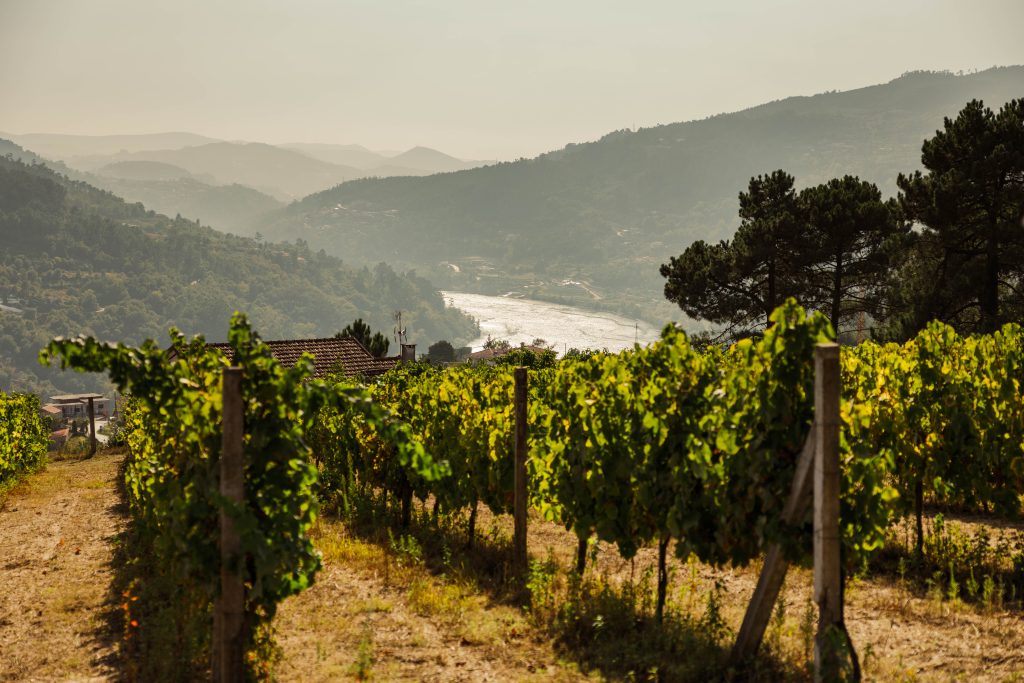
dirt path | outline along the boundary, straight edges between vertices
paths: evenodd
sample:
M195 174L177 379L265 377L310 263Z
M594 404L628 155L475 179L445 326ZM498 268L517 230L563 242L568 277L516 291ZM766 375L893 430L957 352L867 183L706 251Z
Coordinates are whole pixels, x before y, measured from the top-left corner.
M124 524L114 484L121 455L100 455L85 461L51 463L45 471L31 476L11 493L0 507L0 681L107 680L116 676L116 636L109 627L112 542Z

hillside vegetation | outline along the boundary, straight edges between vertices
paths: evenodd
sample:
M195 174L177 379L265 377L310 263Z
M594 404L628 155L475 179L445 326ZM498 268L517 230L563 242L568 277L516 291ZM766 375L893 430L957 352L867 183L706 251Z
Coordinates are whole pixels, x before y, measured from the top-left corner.
M912 72L885 84L850 91L791 98L708 119L614 132L593 143L577 144L534 158L423 178L355 180L304 199L273 216L261 230L277 239L307 238L312 246L351 258L413 265L446 287L496 292L530 284L524 291L553 298L564 297L658 318L671 310L665 306L657 266L698 239L713 241L729 236L737 226L736 197L751 176L783 168L794 175L800 189L847 173L877 184L885 196L895 192L897 173L919 169L921 142L975 97L994 109L1024 91L1024 67L1007 67L961 76L945 73ZM590 291L566 280L585 283Z
M169 216L180 215L212 226L220 230L246 235L254 234L253 228L266 213L283 207L284 203L267 194L240 184L212 185L188 176L171 180L139 180L105 177L96 177L95 184L131 202L141 202L149 209Z
M386 265L360 269L344 266L339 259L299 244L275 244L224 234L189 220L168 218L79 181L73 181L41 165L29 165L9 157L0 158L0 305L0 388L43 392L96 388L97 378L42 369L35 360L39 350L52 336L84 333L136 343L148 337L166 341L166 329L173 324L188 334L203 333L213 342L225 339L228 319L235 309L246 311L269 339L331 335L359 316L377 329L391 329L391 312L401 308L412 340L426 344L438 338L465 339L474 335L475 325L462 314L448 308L430 283L412 274L398 274Z

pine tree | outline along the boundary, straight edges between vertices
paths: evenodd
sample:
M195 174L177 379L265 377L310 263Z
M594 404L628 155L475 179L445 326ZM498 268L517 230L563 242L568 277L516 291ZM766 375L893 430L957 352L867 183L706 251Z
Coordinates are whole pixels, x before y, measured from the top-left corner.
M963 332L992 331L1007 320L1018 319L1024 303L1020 289L1024 263L1024 98L1008 102L997 114L976 100L969 102L955 119L945 119L944 127L922 145L922 163L927 171L898 176L899 201L906 216L921 225L920 239L905 271L904 284L893 296L904 312L892 330L893 336L909 336L934 317L950 323Z
M660 272L667 279L664 296L680 306L689 316L728 325L727 332L742 335L767 323L771 312L788 297L797 295L801 292L802 259L809 246L804 237L793 177L779 169L771 174L751 178L747 192L739 193L739 216L743 220L733 239L710 245L702 241L694 242L681 256L671 258L669 263L661 266Z

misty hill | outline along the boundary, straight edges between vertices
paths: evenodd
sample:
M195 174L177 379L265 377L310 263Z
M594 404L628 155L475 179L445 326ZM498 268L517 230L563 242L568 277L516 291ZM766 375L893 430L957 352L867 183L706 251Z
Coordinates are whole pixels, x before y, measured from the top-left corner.
M52 159L68 160L79 156L102 155L158 149L170 149L207 144L218 141L212 138L187 132L169 132L165 133L130 135L105 135L99 136L38 133L18 135L14 134L0 133L0 137L6 138L34 151L44 157Z
M9 157L29 165L44 165L62 175L66 176L72 180L89 182L99 177L92 174L72 169L62 162L44 158L32 151L24 148L10 140L0 137L0 157Z
M418 146L399 154L388 154L372 151L360 145L339 145L291 143L280 147L294 150L328 162L356 167L367 171L366 176L380 177L401 176L417 176L468 169L485 164L485 162L462 160L434 149Z
M181 167L193 175L208 176L214 183L246 185L284 201L311 193L363 175L357 168L328 163L297 152L262 143L243 143L217 142L208 144L178 149L148 150L116 157L121 161L156 161Z
M300 152L314 158L331 163L363 169L372 168L387 163L389 158L386 156L360 145L348 145L313 143L289 143L278 146L287 149Z
M136 343L149 336L165 342L167 326L176 325L188 334L204 332L210 340L224 340L229 316L236 309L248 312L258 330L269 339L330 335L359 316L376 329L390 331L392 311L402 309L413 340L424 345L441 338L465 341L476 333L474 323L458 312L448 308L430 283L411 274L400 275L382 263L373 269L345 267L337 258L310 250L305 244L274 244L224 234L185 219L172 220L81 182L69 180L46 167L0 158L0 298L0 388L43 391L95 389L100 378L45 370L36 364L37 351L51 336L90 333L103 338Z
M242 185L211 185L191 177L185 177L172 180L138 180L105 177L96 179L94 184L119 196L130 202L141 202L146 208L169 216L180 215L189 219L198 220L219 230L245 235L254 235L258 224L266 214L283 207L284 203L267 194Z
M473 165L439 151L427 147L417 146L390 159L388 163L391 165L435 172L446 172L464 170Z
M108 164L97 169L97 173L104 176L125 180L158 181L174 180L191 177L190 173L185 169L175 165L156 161L122 161Z
M70 178L113 193L129 202L140 202L148 209L167 215L180 215L193 220L200 220L219 229L233 233L253 235L259 222L267 213L283 207L283 203L259 191L239 185L210 185L177 166L159 162L139 161L116 162L100 169L98 173L90 173L71 169L61 162L46 159L7 140L0 139L0 157L9 155L28 164L43 164ZM151 180L145 178L173 178Z
M244 186L278 202L286 202L355 178L370 177L417 176L471 167L480 162L465 162L435 150L418 147L396 156L408 159L409 165L394 163L391 156L372 151L360 145L294 144L276 146L259 143L226 142L188 133L165 133L148 135L106 136L84 136L49 134L11 136L39 155L39 159L72 177L112 191L161 212L211 219L215 226L252 235L251 224L261 206L265 211L277 206L249 192L246 202L239 188L218 191L210 186ZM174 187L151 186L136 182L130 184L113 181L173 181L190 178L201 183L181 183Z
M612 132L596 142L572 145L536 158L436 176L353 181L295 203L269 220L262 231L277 238L307 238L312 247L360 260L385 260L417 267L443 286L498 292L517 287L534 295L615 306L624 312L661 316L665 311L658 266L697 239L716 240L730 235L737 225L737 195L751 176L783 167L804 187L848 172L877 183L885 193L894 193L897 173L918 169L921 142L974 97L993 107L1024 94L1024 67L1017 66L960 76L944 73L912 72L885 84L850 91L789 98L739 112L638 130Z

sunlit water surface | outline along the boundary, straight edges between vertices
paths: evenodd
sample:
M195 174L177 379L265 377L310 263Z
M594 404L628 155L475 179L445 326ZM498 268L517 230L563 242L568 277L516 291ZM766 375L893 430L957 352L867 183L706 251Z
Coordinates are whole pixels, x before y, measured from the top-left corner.
M643 345L657 339L660 331L647 323L607 313L566 305L526 299L446 291L440 292L448 305L461 310L478 320L482 335L469 344L474 351L482 348L488 337L507 340L514 345L531 342L538 338L545 340L560 355L568 348L608 349L614 351L632 347L635 341Z

